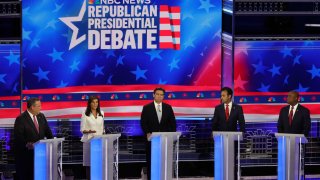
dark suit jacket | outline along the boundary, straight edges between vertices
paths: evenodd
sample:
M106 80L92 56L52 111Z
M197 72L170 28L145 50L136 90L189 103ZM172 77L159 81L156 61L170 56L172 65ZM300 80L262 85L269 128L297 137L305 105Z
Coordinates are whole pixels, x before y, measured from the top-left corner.
M39 126L39 134L36 129L33 121L27 111L26 111L16 118L14 126L14 144L15 152L16 164L18 179L33 179L33 160L34 154L33 156L34 151L26 149L26 143L30 142L34 143L40 140L45 138L45 137L49 139L53 137L52 133L49 127L45 116L41 113L37 115L37 118Z
M294 114L291 126L289 124L289 113L290 105L283 107L280 112L277 126L278 128L278 132L281 133L303 134L306 136L308 136L310 131L311 122L310 115L310 111L305 107L299 104L298 103L297 109Z
M146 138L147 133L158 132L176 132L176 121L174 113L172 107L168 104L162 102L162 115L160 123L159 122L154 102L153 102L144 106L141 114L141 121L140 121L142 129ZM146 139L146 160L147 164L148 180L151 179L151 143Z
M175 132L176 130L176 121L174 113L172 107L168 104L162 102L162 117L160 123L159 123L156 110L154 103L155 102L153 102L144 106L141 115L141 121L140 121L142 129L145 135L148 133L157 132Z
M245 121L243 111L241 106L234 103L232 103L231 111L229 116L229 120L227 122L225 113L224 104L221 104L215 107L215 110L213 118L213 122L212 127L213 131L237 131L237 123L239 123L240 131L244 133L245 133Z

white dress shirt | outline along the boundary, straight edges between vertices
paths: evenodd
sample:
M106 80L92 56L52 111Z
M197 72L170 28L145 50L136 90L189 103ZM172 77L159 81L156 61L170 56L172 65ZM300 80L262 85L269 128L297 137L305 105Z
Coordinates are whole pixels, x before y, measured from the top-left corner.
M154 101L155 108L158 116L158 114L160 114L160 118L162 115L162 102L159 104ZM161 120L161 118L160 119L158 118L159 123ZM160 104L160 107L159 106ZM159 110L160 109L160 112Z
M34 115L30 112L27 110L27 111L31 118L34 123L34 118L33 117ZM35 118L38 124L39 124L36 116L35 117Z
M82 114L80 127L80 131L83 133L84 130L90 131L88 130L96 131L96 133L92 133L84 134L83 135L81 139L82 142L86 142L96 135L102 135L104 130L104 118L98 114L96 119L92 113L90 113L90 116L86 116L85 111ZM104 115L104 113L105 112L101 111L101 114Z
M293 116L291 117L294 117L296 111L298 106L298 102L297 104L293 106ZM288 117L290 116L290 112L292 107L290 104L289 110Z

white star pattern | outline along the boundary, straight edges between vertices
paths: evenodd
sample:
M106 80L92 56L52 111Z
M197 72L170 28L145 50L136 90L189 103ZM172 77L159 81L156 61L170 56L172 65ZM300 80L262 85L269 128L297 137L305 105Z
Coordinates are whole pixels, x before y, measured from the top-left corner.
M63 22L73 31L70 45L69 46L69 50L70 50L82 42L86 40L86 35L83 35L78 38L77 38L79 30L72 22L81 22L83 18L84 14L86 10L86 0L84 0L80 11L78 16L68 17L66 17L58 18Z

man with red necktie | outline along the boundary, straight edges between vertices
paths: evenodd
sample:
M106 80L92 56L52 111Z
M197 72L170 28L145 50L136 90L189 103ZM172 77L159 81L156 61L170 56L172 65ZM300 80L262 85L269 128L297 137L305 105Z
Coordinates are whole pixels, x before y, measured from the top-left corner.
M27 102L27 110L17 117L15 121L14 128L14 145L16 165L16 172L18 180L34 180L34 143L42 139L47 138L49 139L53 137L52 133L49 127L46 119L44 114L40 113L41 107L41 101L37 98L30 98Z
M245 129L245 121L242 107L232 102L233 92L231 88L227 87L223 87L221 90L221 102L223 103L215 107L215 110L213 118L212 129L214 131L238 131L237 125L239 124L239 128L242 133L243 131L243 135L244 137ZM237 163L236 159L237 155L237 142L235 142L234 157L235 166ZM234 168L234 179L237 179L237 168Z
M282 108L279 115L277 127L278 127L278 132L281 133L304 134L306 137L309 135L311 123L310 114L310 110L298 103L299 97L299 93L295 91L290 91L287 98L287 102L289 105Z
M227 87L223 87L221 90L221 98L222 104L219 105L215 107L215 110L213 118L212 129L214 131L237 131L237 124L239 124L239 128L241 132L245 133L245 121L243 111L241 106L234 103L232 101L233 92L231 88Z

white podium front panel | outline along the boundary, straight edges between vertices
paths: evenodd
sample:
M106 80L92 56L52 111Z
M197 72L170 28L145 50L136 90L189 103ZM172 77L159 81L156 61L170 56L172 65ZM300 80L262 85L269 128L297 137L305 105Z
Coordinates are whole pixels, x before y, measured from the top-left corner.
M303 172L301 170L303 165L302 160L302 149L301 145L306 143L308 142L304 135L302 134L293 134L279 133L275 133L276 138L277 136L278 144L278 180L299 180L303 177Z
M214 140L214 179L217 180L234 180L234 164L235 166L234 157L234 141L238 141L238 148L240 143L239 141L243 139L242 134L242 132L228 132L214 131L212 133ZM238 180L240 177L239 171L240 169L240 164L238 164ZM238 149L238 160L239 158L239 147Z
M96 136L90 140L90 154L91 174L90 172L91 179L108 180L118 179L118 144L119 146L118 140L121 135L122 134L106 134L108 135L104 135Z
M151 138L150 136L149 141L151 141L151 180L169 180L173 179L173 168L174 168L172 164L173 158L173 151L174 147L173 146L175 141L178 141L181 134L181 132L161 132L157 133L152 133ZM177 149L176 155L178 158L178 151ZM176 147L178 150L178 144L177 142ZM178 159L177 162L178 164Z
M51 139L41 140L34 144L34 179L37 180L55 180L62 179L62 143L64 140L64 138L53 138L55 139Z

